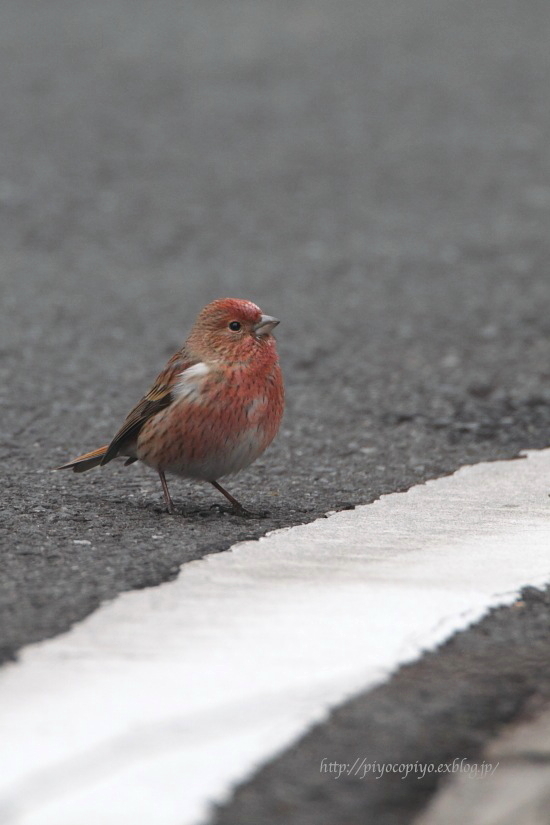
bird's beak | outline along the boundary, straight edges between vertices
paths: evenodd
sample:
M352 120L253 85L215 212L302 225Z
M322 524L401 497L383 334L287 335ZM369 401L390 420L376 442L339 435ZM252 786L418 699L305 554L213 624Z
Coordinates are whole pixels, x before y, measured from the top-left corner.
M262 315L260 321L253 326L254 333L258 336L265 336L271 333L273 330L280 322L279 320L271 316L266 315Z

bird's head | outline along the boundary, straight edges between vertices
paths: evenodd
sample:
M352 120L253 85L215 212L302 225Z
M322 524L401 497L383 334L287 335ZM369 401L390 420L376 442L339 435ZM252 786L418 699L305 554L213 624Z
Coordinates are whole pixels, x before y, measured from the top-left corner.
M199 314L187 342L189 347L203 357L213 357L234 360L247 360L268 344L273 345L272 331L279 322L276 318L263 314L260 308L250 301L230 298L226 298L209 303Z

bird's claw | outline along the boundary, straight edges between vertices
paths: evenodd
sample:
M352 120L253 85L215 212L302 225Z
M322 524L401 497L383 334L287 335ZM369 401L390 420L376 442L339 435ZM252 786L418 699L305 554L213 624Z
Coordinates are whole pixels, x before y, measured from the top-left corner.
M241 505L239 508L234 507L233 510L234 514L244 518L253 519L264 519L269 517L269 511L264 511L256 512L248 510Z

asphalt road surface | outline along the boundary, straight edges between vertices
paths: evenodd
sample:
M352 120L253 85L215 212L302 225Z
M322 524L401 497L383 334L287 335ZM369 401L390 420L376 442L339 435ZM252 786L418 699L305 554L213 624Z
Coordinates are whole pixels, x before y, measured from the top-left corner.
M23 645L58 634L121 591L153 585L175 576L182 564L281 526L301 523L453 471L463 464L515 456L521 449L546 447L550 439L550 139L550 5L544 0L315 0L156 0L48 1L4 0L0 12L0 281L2 294L0 451L4 481L1 508L0 655L6 661ZM148 468L111 466L82 476L52 472L62 461L107 442L171 353L181 344L198 310L212 298L247 297L282 320L278 333L289 403L281 435L262 459L227 485L249 508L271 512L263 521L243 521L229 513L212 488L176 480L171 485L179 516L164 514L159 480ZM548 693L549 601L534 595L521 615L500 610L478 631L457 642L453 667L426 660L342 711L314 736L357 739L373 718L390 752L452 752L465 729L470 754L506 720L521 712L527 698ZM307 740L255 784L237 795L236 807L220 812L219 822L364 823L373 797L363 783L308 783L305 764L316 765L318 744ZM377 823L403 823L434 788L402 782L409 790L393 806L380 796ZM486 651L501 650L500 679L488 679ZM527 664L520 654L526 643L533 654ZM441 667L438 697L432 670Z

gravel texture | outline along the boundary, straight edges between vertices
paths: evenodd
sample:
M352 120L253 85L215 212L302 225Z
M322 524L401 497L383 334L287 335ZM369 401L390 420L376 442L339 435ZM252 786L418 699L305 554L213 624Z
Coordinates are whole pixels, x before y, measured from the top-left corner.
M10 659L21 645L60 633L122 590L151 586L176 575L181 564L280 526L300 523L452 471L464 463L512 457L522 449L548 446L550 428L550 270L550 95L549 6L546 0L345 0L213 0L206 2L119 0L5 2L0 9L0 115L3 135L0 162L0 287L4 312L0 332L0 452L5 480L0 512L0 657ZM288 394L288 412L278 441L255 466L227 484L249 507L271 512L263 521L243 521L229 514L213 489L176 480L171 487L180 515L166 516L157 478L144 467L108 467L80 477L51 471L62 461L107 442L173 350L180 345L197 311L212 298L228 296L250 298L282 320L278 335Z

